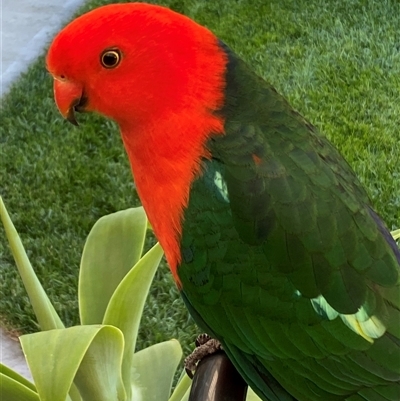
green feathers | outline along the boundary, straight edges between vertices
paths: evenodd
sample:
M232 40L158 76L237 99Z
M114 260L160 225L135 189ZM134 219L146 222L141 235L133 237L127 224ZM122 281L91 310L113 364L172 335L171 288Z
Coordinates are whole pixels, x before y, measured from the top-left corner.
M225 118L226 135L212 137L207 145L213 160L204 160L203 174L192 184L189 205L185 212L181 247L183 259L178 271L182 284L183 297L197 323L206 331L218 338L241 373L263 400L344 400L383 399L397 401L400 397L400 287L399 272L400 252L381 220L371 208L367 195L349 166L332 145L324 138L271 87L248 70L246 66L225 48L229 57L225 107L219 111Z
M331 307L323 296L321 294L316 298L311 299L312 305L316 312L322 316L330 320L336 319L339 316L348 327L371 343L373 343L374 339L380 338L386 332L386 327L380 319L373 314L373 311L368 311L368 305L360 307L357 313L353 314L341 314Z

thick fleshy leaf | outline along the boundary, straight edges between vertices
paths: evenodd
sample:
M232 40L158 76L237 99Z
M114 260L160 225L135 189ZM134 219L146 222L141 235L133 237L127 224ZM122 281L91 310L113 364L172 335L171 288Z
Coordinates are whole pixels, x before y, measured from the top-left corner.
M192 381L187 374L185 370L183 370L181 374L180 378L175 388L173 393L169 399L169 401L188 401L190 393L190 389L192 382Z
M38 394L33 390L12 377L4 374L0 372L0 399L6 401L40 401Z
M392 230L391 234L395 240L396 240L400 239L400 229L398 229L393 231Z
M129 385L132 375L132 362L136 344L137 335L145 301L147 297L152 280L162 257L163 253L161 246L157 243L154 247L147 252L123 279L111 298L105 314L103 324L108 324L117 327L122 331L125 341L124 356L122 370L123 379L128 395L128 400L131 399L131 389Z
M140 351L135 354L132 361L132 383L133 389L132 400L139 401L167 401L171 392L171 387L175 372L182 357L182 351L178 341L174 340L170 340L162 343L156 344Z
M107 401L112 400L121 401L126 399L121 376L121 367L124 341L121 331L114 327L110 326L92 325L94 326L78 326L65 329L59 329L21 336L20 340L41 401L65 401L74 378L77 386L84 401Z
M75 384L73 384L70 389L69 394L69 398L67 398L67 401L83 401L77 388Z
M139 207L117 212L103 217L96 222L88 236L82 255L78 292L79 296L81 324L100 324L103 320L104 314L111 296L123 278L137 262L142 254L147 225L147 219L143 208Z
M247 401L262 401L254 392L249 386L247 395L246 400Z
M190 391L190 386L187 391L183 397L181 401L189 401Z
M36 386L24 377L15 371L6 366L1 363L0 364L0 374L2 374L9 377L36 392ZM1 392L0 390L0 394L1 396ZM0 383L1 385L1 380Z
M75 383L84 401L108 401L112 400L119 401L124 401L127 399L122 379L122 373L121 369L124 343L122 334L117 328L110 326L103 326L103 328L108 327L108 330L103 330L98 333L84 357L75 379Z
M39 324L42 330L60 329L64 327L63 323L59 317L41 285L31 265L19 236L12 222L3 202L0 196L0 217L4 226L7 238L20 275L23 281L23 282Z

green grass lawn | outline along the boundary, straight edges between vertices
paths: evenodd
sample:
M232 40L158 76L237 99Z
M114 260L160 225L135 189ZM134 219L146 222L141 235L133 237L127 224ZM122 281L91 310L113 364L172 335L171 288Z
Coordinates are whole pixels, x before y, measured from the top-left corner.
M221 0L211 1L189 0L157 1L188 15L212 30L288 98L293 105L333 141L353 167L368 191L378 211L391 230L400 226L400 46L398 38L400 23L400 7L398 1L348 0L325 1L313 0ZM0 193L3 197L39 277L60 315L69 326L78 322L76 293L79 261L85 238L95 221L105 214L139 204L126 156L116 126L112 123L94 115L79 115L80 127L76 128L61 119L52 100L52 84L41 55L37 62L19 79L3 102L0 118ZM139 346L178 336L186 347L196 331L185 310L164 263L157 275L146 308ZM24 332L36 331L34 316L3 235L0 230L0 316L12 327ZM82 12L108 2L96 0L88 2Z

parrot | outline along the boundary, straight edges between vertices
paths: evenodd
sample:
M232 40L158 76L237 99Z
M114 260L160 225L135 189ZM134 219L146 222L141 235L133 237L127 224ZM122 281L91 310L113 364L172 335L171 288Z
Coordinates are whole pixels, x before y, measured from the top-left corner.
M226 44L211 31L188 17L163 6L143 3L119 3L96 8L71 21L53 39L46 56L46 67L52 77L55 102L62 116L77 126L76 112L95 112L115 121L119 128L138 194L154 232L163 249L177 288L191 316L200 328L217 340L242 377L263 401L400 401L400 251L385 224L374 209L365 189L339 151L269 83L261 77Z

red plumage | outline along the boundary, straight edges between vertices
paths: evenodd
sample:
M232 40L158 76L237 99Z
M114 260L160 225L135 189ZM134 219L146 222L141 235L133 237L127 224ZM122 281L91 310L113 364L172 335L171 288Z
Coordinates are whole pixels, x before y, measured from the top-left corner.
M204 146L206 140L212 133L223 133L223 119L211 112L222 106L226 57L219 46L217 37L208 30L183 16L163 7L141 3L112 4L96 9L73 21L56 36L47 56L47 68L56 80L63 82L62 89L55 88L55 97L61 111L62 105L71 104L72 100L68 88L72 85L81 85L81 96L86 99L85 111L95 111L114 119L119 125L132 168L138 192L156 235L164 249L175 280L179 283L176 269L180 259L179 244L182 212L187 204L190 187L195 175L200 173L199 158L208 156ZM118 48L123 56L121 62L115 69L105 69L99 61L103 50Z

